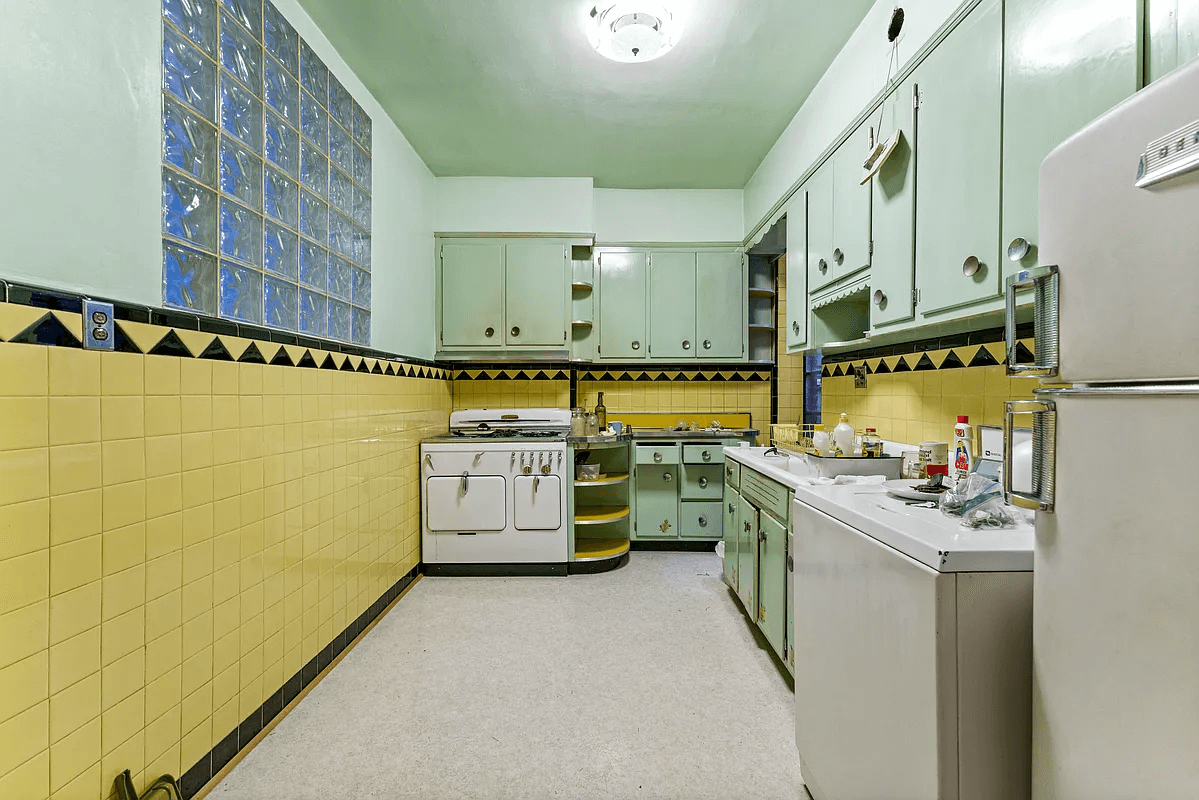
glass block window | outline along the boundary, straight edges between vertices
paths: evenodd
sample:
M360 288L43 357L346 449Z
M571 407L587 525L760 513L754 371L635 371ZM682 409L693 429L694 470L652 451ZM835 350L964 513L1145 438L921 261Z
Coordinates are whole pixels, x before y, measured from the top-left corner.
M370 345L371 293L371 119L269 0L163 0L163 95L162 184L163 300L164 306L364 345Z

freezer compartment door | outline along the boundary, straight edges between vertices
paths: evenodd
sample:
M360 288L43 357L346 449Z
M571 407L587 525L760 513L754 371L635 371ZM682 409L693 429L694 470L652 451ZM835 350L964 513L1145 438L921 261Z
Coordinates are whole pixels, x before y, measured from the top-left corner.
M562 504L563 498L559 476L519 476L514 478L514 517L515 527L519 530L555 530L562 527Z
M1038 512L1035 551L1034 602L1033 800L1105 800L1135 797L1175 800L1194 797L1199 783L1199 554L1199 525L1195 506L1199 474L1192 454L1199 451L1199 386L1188 396L1178 386L1160 394L1127 391L1113 394L1042 392L1056 402L1056 500L1054 513ZM1163 448L1152 447L1148 457L1111 446L1115 432L1148 430L1163 434Z
M443 476L428 478L426 484L426 504L425 508L427 528L431 531L502 531L506 528L507 508L505 493L506 480L501 476L476 476L464 475L455 477Z
M1041 234L1040 264L1057 266L1060 271L1060 375L1065 382L1108 382L1199 378L1199 348L1188 346L1199 339L1199 314L1194 313L1199 290L1199 269L1194 268L1199 240L1199 172L1190 172L1149 186L1137 187L1143 156L1150 171L1161 160L1199 147L1193 126L1199 121L1199 61L1145 88L1069 139L1049 155L1041 167L1039 222Z

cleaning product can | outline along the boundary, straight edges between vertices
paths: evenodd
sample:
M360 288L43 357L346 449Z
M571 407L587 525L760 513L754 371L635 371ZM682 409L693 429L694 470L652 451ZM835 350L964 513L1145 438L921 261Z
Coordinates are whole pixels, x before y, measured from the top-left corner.
M969 423L969 417L965 415L959 415L954 430L954 452L953 461L954 475L959 478L964 478L973 470L975 460L973 452L973 438L972 427Z

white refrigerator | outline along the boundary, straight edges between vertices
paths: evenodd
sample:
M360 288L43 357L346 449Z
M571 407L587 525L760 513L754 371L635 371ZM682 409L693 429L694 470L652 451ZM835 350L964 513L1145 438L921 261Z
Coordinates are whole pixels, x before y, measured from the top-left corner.
M1136 94L1062 144L1042 164L1040 190L1040 263L1047 265L1015 275L1008 281L1008 361L1014 363L1015 303L1021 290L1033 291L1038 363L1008 368L1011 374L1034 374L1064 387L1038 389L1035 401L1008 403L1008 428L1031 418L1034 435L1034 479L1031 491L1006 490L1012 502L1037 509L1034 569L1033 718L1033 800L1191 800L1199 795L1199 63L1194 63Z

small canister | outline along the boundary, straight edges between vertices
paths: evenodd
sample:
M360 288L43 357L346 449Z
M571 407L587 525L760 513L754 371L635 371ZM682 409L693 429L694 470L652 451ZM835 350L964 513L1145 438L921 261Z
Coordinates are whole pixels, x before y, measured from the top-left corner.
M599 430L598 425L598 417L594 412L586 413L586 435L593 436L597 435Z

